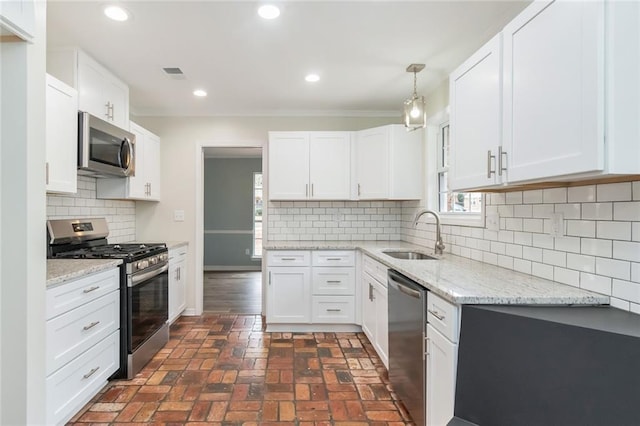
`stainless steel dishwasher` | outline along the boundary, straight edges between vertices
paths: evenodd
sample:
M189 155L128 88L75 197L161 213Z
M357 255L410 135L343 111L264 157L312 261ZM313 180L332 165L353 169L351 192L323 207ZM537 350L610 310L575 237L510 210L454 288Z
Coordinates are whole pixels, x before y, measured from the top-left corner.
M426 425L425 401L426 377L425 356L426 317L427 290L415 282L393 270L389 270L388 274L389 338L389 378L393 389L408 411L417 426Z

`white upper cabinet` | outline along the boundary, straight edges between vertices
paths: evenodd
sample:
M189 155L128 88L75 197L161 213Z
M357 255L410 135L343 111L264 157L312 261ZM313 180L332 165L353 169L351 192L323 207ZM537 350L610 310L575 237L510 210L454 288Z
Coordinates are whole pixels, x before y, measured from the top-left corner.
M423 130L408 132L403 125L389 125L356 132L355 143L355 159L353 163L355 168L355 198L362 200L367 199L420 199L423 195L423 167L425 160L423 153Z
M35 17L34 0L0 0L0 36L11 34L16 36L25 41L30 41L34 38L35 24Z
M268 162L269 166L269 196L271 200L336 200L349 198L350 178L350 132L269 132Z
M498 169L502 137L502 85L501 34L491 40L455 70L450 77L450 98L451 102L450 115L450 177L449 186L453 189L469 189L480 186L487 187L502 183L502 171Z
M600 2L535 2L504 28L504 147L508 160L508 178L511 183L543 178L604 170L604 4Z
M150 201L160 201L160 138L154 134L133 122L130 122L130 132L134 134L136 138L134 151L135 167L135 174L126 178L102 178L97 180L96 197L104 199L126 199Z
M79 109L125 129L129 129L129 91L128 86L116 77L113 73L82 51L78 49L60 49L47 52L47 71L78 90L79 98Z
M640 2L595 1L591 2L535 1L505 27L501 33L451 74L451 128L452 170L450 188L456 190L491 188L497 184L523 184L553 181L568 181L640 174L640 95ZM503 127L496 133L496 123ZM495 101L500 95L502 103Z
M47 74L46 79L46 191L48 192L77 193L77 181L78 113L78 104L77 91L51 76Z

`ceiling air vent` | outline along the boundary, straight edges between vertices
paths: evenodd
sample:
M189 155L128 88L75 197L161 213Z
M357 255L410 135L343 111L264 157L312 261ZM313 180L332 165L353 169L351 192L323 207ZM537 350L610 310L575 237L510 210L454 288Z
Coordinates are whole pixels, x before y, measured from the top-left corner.
M164 71L166 75L173 79L185 79L185 78L184 74L180 68L176 67L166 67L162 69Z

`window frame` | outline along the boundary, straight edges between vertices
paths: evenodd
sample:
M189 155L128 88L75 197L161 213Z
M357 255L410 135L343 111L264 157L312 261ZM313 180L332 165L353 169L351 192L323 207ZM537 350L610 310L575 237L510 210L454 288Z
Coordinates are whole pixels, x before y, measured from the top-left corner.
M431 170L428 177L427 182L428 189L427 196L428 203L434 211L438 211L443 225L452 225L485 228L485 220L486 195L482 193L480 212L440 212L440 174L449 172L449 166L444 164L442 141L444 130L449 127L449 113L448 108L435 115L429 120L427 132L427 151L432 160L427 162L427 170Z

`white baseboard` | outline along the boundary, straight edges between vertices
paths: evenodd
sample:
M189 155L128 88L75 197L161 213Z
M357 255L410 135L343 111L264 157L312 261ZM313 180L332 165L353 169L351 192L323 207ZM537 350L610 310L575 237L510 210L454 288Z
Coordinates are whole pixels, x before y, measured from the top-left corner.
M184 310L181 315L186 316L196 316L195 309L193 308L188 308Z
M267 324L266 331L269 332L362 332L362 328L360 326L352 324Z
M239 266L218 266L215 265L211 266L203 266L203 271L262 271L261 265Z

